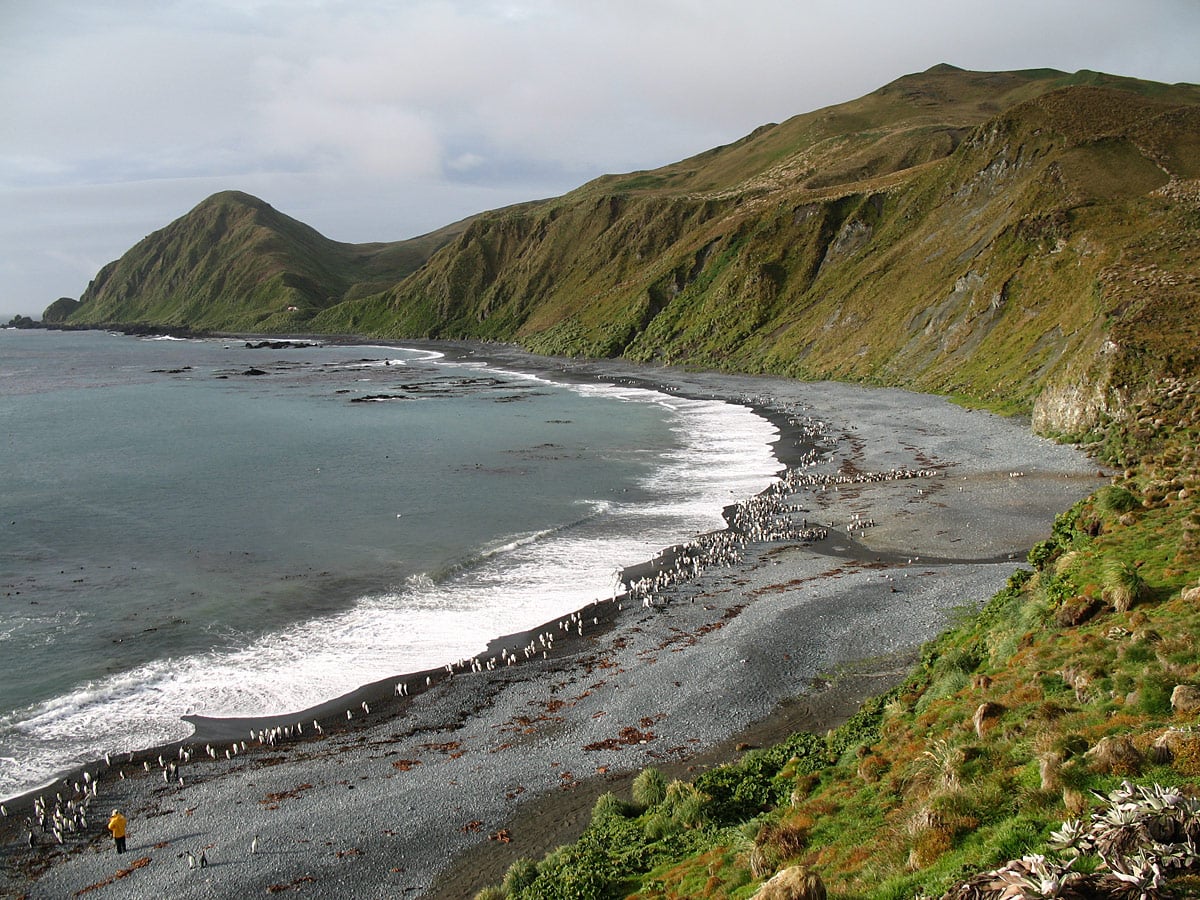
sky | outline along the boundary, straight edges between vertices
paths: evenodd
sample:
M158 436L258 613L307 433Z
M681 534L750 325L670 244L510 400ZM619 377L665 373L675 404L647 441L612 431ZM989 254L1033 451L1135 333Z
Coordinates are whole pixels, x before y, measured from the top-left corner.
M356 243L411 238L484 210L564 193L598 175L653 168L735 140L763 124L859 97L899 77L944 62L975 71L1033 68L1087 69L1160 81L1200 83L1200 0L838 0L287 0L0 0L0 323L17 314L35 317L58 296L79 297L99 268L219 190L242 189L336 240Z

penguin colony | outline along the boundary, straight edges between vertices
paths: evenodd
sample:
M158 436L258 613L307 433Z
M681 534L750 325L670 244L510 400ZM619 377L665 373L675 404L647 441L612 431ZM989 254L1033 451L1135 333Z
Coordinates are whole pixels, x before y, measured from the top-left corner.
M738 565L750 543L819 541L827 538L835 523L817 526L805 518L797 525L793 515L804 510L788 502L789 497L806 490L818 492L841 486L941 476L938 470L897 468L884 472L823 475L809 471L818 464L819 454L814 448L763 492L726 510L727 530L702 535L658 559L656 574L626 581L620 574L612 600L622 609L622 597L650 609L666 602L662 595L675 584L700 577L707 569ZM34 798L31 814L24 819L29 849L51 842L62 845L73 835L83 836L88 827L87 811L99 792L100 778L85 770L78 781L62 780L52 799L42 794ZM580 611L567 616L514 651L502 647L498 657L464 659L443 667L448 678L459 672L490 671L538 656L548 658L557 637L568 635L584 636L585 625L599 625L599 618ZM835 443L826 424L810 417L797 418L789 415L789 423L812 448ZM249 730L249 741L268 747L305 736L302 722L291 725ZM165 783L185 787L181 766L191 761L196 747L180 746L175 759L157 755L157 767ZM214 761L223 756L228 762L251 746L244 739L219 748L207 743L202 752ZM847 533L863 530L876 524L855 513L845 527ZM186 852L188 868L204 868L209 862L203 849L197 855ZM393 690L397 697L410 697L410 684L401 680ZM117 778L124 779L126 773L113 765L112 755L105 753L104 762L109 771L117 768ZM325 732L318 719L311 722L311 733L318 737ZM141 766L146 773L153 771L153 759L144 759ZM249 846L251 855L260 851L257 835ZM364 700L359 707L363 715L370 715L370 705ZM763 405L763 398L743 398L746 403ZM426 689L434 684L432 674L423 679ZM346 720L353 720L355 709L345 709ZM9 808L0 804L0 815L10 816ZM135 754L129 752L126 763L133 765Z

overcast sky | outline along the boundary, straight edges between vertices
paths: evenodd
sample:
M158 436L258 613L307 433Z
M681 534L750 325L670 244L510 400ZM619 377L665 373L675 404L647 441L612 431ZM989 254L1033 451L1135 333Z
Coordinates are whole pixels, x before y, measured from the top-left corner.
M17 313L36 316L58 296L78 297L100 267L218 190L243 189L338 241L359 242L409 238L482 210L562 193L599 174L655 167L739 138L759 125L860 96L898 77L943 62L974 70L1051 67L1073 72L1083 68L1168 82L1200 82L1200 0L839 0L394 0L0 0L0 322Z

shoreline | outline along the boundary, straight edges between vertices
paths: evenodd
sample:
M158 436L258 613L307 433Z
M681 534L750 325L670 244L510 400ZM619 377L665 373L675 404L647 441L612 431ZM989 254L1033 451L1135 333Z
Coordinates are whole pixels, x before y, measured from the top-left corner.
M812 698L810 704L823 708L826 719L832 722L831 712L853 692L826 688L824 693L813 693L811 686L821 672L837 670L849 666L852 673L854 662L866 659L895 658L938 631L955 605L922 592L921 603L928 607L919 623L899 630L904 633L890 636L894 645L886 655L866 651L879 649L880 641L871 639L873 635L857 635L839 630L835 621L840 606L848 602L862 607L859 616L866 622L875 622L874 613L887 609L881 605L877 611L858 597L858 593L875 591L878 587L878 571L883 567L904 568L902 560L912 549L896 544L897 536L886 537L886 529L873 528L856 535L837 535L816 553L797 544L764 543L755 547L742 563L702 575L699 579L672 587L673 594L662 609L636 609L632 603L622 610L617 603L605 601L589 605L593 618L604 620L586 629L583 636L571 632L554 646L554 653L493 671L456 674L452 677L433 677L446 675L444 668L415 674L417 683L427 674L433 681L427 692L419 682L408 697L396 697L393 685L402 677L385 679L362 687L352 693L316 706L303 712L265 719L196 720L198 726L208 730L198 730L190 739L162 748L154 748L134 755L134 763L157 757L158 753L177 752L177 747L207 742L245 740L253 726L256 730L280 726L288 722L305 721L305 732L269 747L250 747L244 756L235 755L227 759L223 752L215 759L195 760L179 768L189 770L207 768L215 771L198 771L194 777L189 772L187 785L176 787L168 783L158 788L151 787L156 771L147 776L144 770L123 781L115 782L108 778L104 780L105 788L113 792L112 796L102 792L106 799L99 801L104 808L119 801L141 805L141 814L131 820L139 829L148 827L147 813L159 810L153 820L158 821L157 815L172 815L164 812L163 799L177 793L181 795L195 791L203 798L210 784L225 783L225 788L213 787L213 791L228 798L237 795L236 785L244 785L253 775L255 785L262 778L292 769L307 769L311 766L324 772L329 766L328 760L339 756L356 757L364 752L360 745L407 745L412 759L407 756L398 761L414 763L405 767L392 764L390 772L385 766L386 778L407 777L416 771L422 776L416 780L427 784L427 790L431 797L445 788L435 789L438 779L430 780L435 769L440 766L457 764L461 767L469 765L458 761L469 758L468 744L479 744L470 750L504 755L505 744L525 746L532 756L521 761L514 772L511 762L501 767L504 771L483 779L487 783L495 786L519 781L519 791L514 787L499 791L499 798L494 798L486 814L481 810L477 816L467 821L455 837L453 827L440 840L445 845L441 850L474 853L481 859L495 848L527 855L524 851L533 849L532 843L513 841L514 847L498 841L485 841L481 830L490 830L507 821L515 823L508 828L513 832L530 831L529 822L539 804L554 804L559 796L568 793L578 797L586 796L588 784L610 785L610 779L630 778L645 764L679 766L700 765L706 754L714 754L713 761L729 753L729 747L745 741L735 740L738 736L761 734L765 742L772 726L766 723L778 721L788 722L796 720L778 716L796 702L788 699L800 695ZM772 449L780 463L790 468L802 458L802 452L794 445L800 429L793 432L779 426L781 422L790 425L790 413L785 411L788 404L787 398L780 396L780 386L790 390L795 403L803 405L806 392L821 393L829 388L775 379L757 379L751 376L729 376L710 373L685 373L663 370L649 370L626 363L607 361L577 363L533 357L510 348L474 347L455 345L437 345L438 350L457 347L462 353L461 359L480 359L504 368L525 366L543 376L556 377L562 373L549 367L562 365L570 367L570 377L588 381L600 378L620 384L634 384L685 396L745 403L750 397L757 396L763 403L753 405L760 414L769 411L780 435ZM716 707L711 704L712 697L700 692L679 691L678 685L694 682L704 683L706 674L712 672L714 662L723 667L729 667L731 655L723 644L733 633L745 630L746 634L738 635L735 642L738 653L747 652L741 648L752 647L757 651L762 644L768 644L780 636L779 623L784 620L793 621L797 612L795 596L813 588L819 595L821 586L852 579L858 583L849 593L837 588L832 596L807 600L802 606L821 607L828 632L826 643L818 652L805 647L807 658L802 666L793 662L793 652L786 649L770 661L741 657L740 665L747 670L738 674L737 685L730 685ZM794 493L792 497L802 497L814 515L834 508L843 523L849 518L845 510L864 502L864 496L873 492L886 494L883 503L898 519L910 514L906 507L914 502L912 492L899 489L895 483L881 485L862 484L848 488L844 493L836 488L827 495ZM439 878L437 885L455 884L454 878L445 873L445 852L430 854L413 851L414 856L427 860L417 867L406 865L387 870L373 865L370 878L356 877L354 884L376 884L364 896L395 896L393 875L406 875L412 870L421 891L435 891L430 896L457 896L453 891L462 889L463 885L450 889L450 893L438 894L434 887L434 875ZM564 731L572 734L582 750L571 751L578 761L608 760L592 767L596 770L589 775L571 773L579 769L578 763L565 773L572 776L566 780L570 791L561 791L564 779L555 778L555 772L542 773L540 788L525 784L520 770L534 766L534 758L548 759L544 754L559 755L553 746L544 747L539 737L553 738L555 733ZM103 835L99 834L70 852L53 859L43 878L51 886L64 887L66 883L77 883L84 870L101 871L104 867L104 852ZM1005 552L998 552L986 538L975 541L972 553L960 554L924 552L926 567L920 572L903 572L927 579L941 574L941 568L951 569L960 564L944 561L960 555L979 568L989 570L986 580L994 580L998 576L990 571L1006 564L997 560L1007 560L1025 538L1003 545ZM878 454L869 437L879 439L887 436L894 426L885 417L873 426L875 434L863 437L859 446L859 437L853 434L854 428L843 426L846 433L842 437L840 449L831 450L829 455L834 458L821 465L831 465L836 462L836 472L848 466L868 471L879 468L871 457L881 456L885 462L889 453ZM594 736L599 732L593 722L603 722L606 717L618 715L617 709L626 710L620 717L639 734L652 736L642 740L644 749L639 749L637 744L626 744L600 728L600 741L584 741L588 735ZM663 666L683 674L679 680L668 681L667 685L675 685L675 690L661 691L662 685L648 687L638 678L623 678L618 676L661 671ZM6 872L19 872L22 867L13 855L14 837L20 837L13 818L0 821L5 831L4 840L5 851L3 861ZM919 427L914 434L906 434L906 439L916 450L904 450L901 455L907 454L910 459L937 458L938 454L928 452L920 447L921 437ZM488 654L527 642L541 628L518 634L516 643L510 639L498 638L489 644ZM539 715L525 715L518 711L536 702L530 696L545 693L547 677L553 679L560 676L564 680L555 691L557 681L550 685L550 698L537 700L534 709L543 709ZM1095 480L1082 477L1086 467L1073 465L1073 475L1081 481L1077 486L1060 489L1061 496L1086 493L1085 484ZM959 410L952 415L938 398L926 398L926 404L939 409L930 414L935 421L939 416L964 417L975 415ZM575 706L594 708L591 716L564 724L568 718L558 714ZM1004 469L1003 465L989 469L987 474L991 482L979 479L981 487L1004 493L1005 483L991 484ZM1050 500L1051 506L1046 505L1047 497L1039 497L1044 511L1049 511L1051 515L1039 524L1042 534L1048 531L1054 513L1060 511L1057 499ZM680 720L672 725L674 746L662 751L655 745L668 738L658 732L667 727L663 721L675 718ZM364 701L371 707L370 713L356 716L352 721L345 720L345 711L349 704L352 708ZM458 734L469 731L471 740L420 740L435 735ZM727 719L718 713L728 701L746 709ZM329 723L323 735L313 735L308 725L314 717ZM347 827L353 831L357 819L366 815L366 811L360 809L348 819L340 819L343 833ZM929 485L945 493L950 470L958 464L949 459L939 485ZM242 885L255 884L259 873L239 872L235 883ZM582 686L590 680L594 682L579 696L571 700L567 686L577 683ZM959 549L950 545L961 538L946 538L932 543L945 552ZM599 692L610 687L623 693L607 694L601 706L594 706L593 697ZM932 436L940 443L957 443L952 429L943 429L946 433ZM422 809L408 809L408 821L422 821ZM843 385L835 387L834 394L866 390ZM130 879L129 889L134 891L134 882L145 881L146 877L140 872ZM476 780L481 777L475 769L449 780L453 782L467 775ZM542 798L527 803L517 799L527 793ZM639 641L643 649L631 657L626 652ZM174 857L180 857L179 838L172 838L168 843L174 842ZM388 342L421 349L421 342ZM796 449L791 463L785 463L783 458L789 449ZM956 515L969 517L972 509L956 510ZM295 785L281 791L269 792L268 796L296 790ZM334 743L340 748L332 753L321 752ZM29 882L26 887L39 890L42 882ZM320 878L331 877L330 867L326 865ZM547 764L551 770L561 767L552 758ZM593 744L605 747L604 753L589 749ZM401 728L401 734L383 736L381 732L389 732ZM476 828L462 829L474 822L487 823ZM979 582L979 575L964 579L971 583ZM480 867L472 863L465 867L472 872ZM970 603L985 600L984 596L970 598ZM0 882L0 888L10 886L7 878ZM875 675L869 674L863 676L868 684ZM498 849L490 855L499 858L503 856ZM881 595L880 602L891 602L886 595ZM886 540L872 540L877 535L885 535ZM312 780L307 779L301 783L314 787ZM433 872L432 876L417 874L416 869L424 873ZM443 808L434 799L432 808ZM459 749L445 750L451 744L455 744ZM761 689L762 697L755 695L755 688ZM1015 563L1007 562L1007 570L1011 570ZM413 675L409 675L404 681L414 681ZM417 694L429 694L418 701ZM506 739L498 741L497 734L504 735ZM384 828L384 834L398 829ZM404 889L410 893L414 887L410 885ZM658 705L670 711L657 711ZM653 559L642 566L653 566ZM586 813L590 814L590 804L586 804ZM896 615L895 610L888 610L888 615ZM326 793L337 790L327 786ZM225 829L232 827L230 823L224 822ZM165 848L158 856L167 856ZM738 665L737 658L732 658L733 665ZM277 802L291 802L292 797ZM701 599L701 605L697 608L696 599ZM817 414L823 412L814 404ZM792 577L778 580L784 574ZM465 866L459 865L456 870L462 871ZM79 873L71 874L73 869L80 869ZM760 393L750 388L763 388ZM1020 452L1011 452L1013 456L1020 456ZM395 868L403 868L404 872L396 872ZM575 716L584 716L582 709ZM645 714L636 716L638 709ZM813 609L803 610L810 615ZM673 697L676 693L688 696ZM556 623L547 623L543 629ZM777 405L768 410L772 402ZM262 776L253 774L261 770ZM785 640L783 646L791 647ZM553 790L556 783L560 790ZM15 801L10 807L19 806ZM900 396L904 392L892 392ZM848 682L840 682L844 688ZM125 801L123 797L135 798ZM665 553L675 548L666 548ZM895 673L892 666L888 671ZM529 724L521 725L526 719Z
M519 807L501 827L511 835L521 835L521 843L488 840L462 850L437 876L421 900L459 900L471 897L484 887L500 883L510 865L522 856L537 861L560 846L576 840L590 822L593 805L600 795L609 792L628 798L637 771L597 775L567 793L546 793ZM685 760L656 765L668 779L690 781L705 770L736 760L745 752L777 744L799 730L820 734L842 725L857 712L862 703L902 682L919 657L911 651L880 659L860 660L814 683L811 691L781 703L769 716Z
M347 710L358 710L365 701L371 708L398 699L397 686L403 683L409 691L400 700L418 696L445 678L454 676L457 662L448 661L439 667L396 674L358 687L353 690L299 711L269 716L239 717L181 716L196 729L188 738L138 751L138 757L153 756L183 746L239 739L253 731L268 731L316 721L325 729L339 727ZM530 629L494 636L479 657L495 658L503 650L528 645L538 635L552 631L563 619L576 617L599 620L592 627L610 628L614 623L617 601L628 594L609 600L597 600ZM804 433L785 412L752 402L725 398L718 401L743 405L772 424L779 433L770 450L785 473L794 469L817 448L811 443L801 443ZM620 584L627 585L670 568L686 543L680 542L661 549L653 558L621 568ZM699 400L717 400L671 389L670 384L649 380L566 377L562 381L587 384L602 381L639 387L650 391ZM503 368L502 364L468 347L458 355L445 354L448 361L480 360L490 367ZM726 506L721 513L726 527L703 536L737 532L731 511L755 498L746 498ZM545 378L569 374L564 372L549 373L545 368L522 369ZM396 349L434 349L415 342L394 344ZM87 765L64 776L78 778ZM390 349L393 342L370 344ZM293 336L280 339L286 341L302 340ZM770 493L770 486L754 497ZM570 631L565 645L572 646ZM343 345L360 346L357 340Z
M179 717L193 727L193 733L180 739L117 754L138 763L206 743L240 740L254 732L271 731L319 722L323 728L337 728L347 709L358 709L363 702L374 705L394 699L396 684L411 685L412 697L426 690L426 678L437 684L455 661L448 660L437 667L393 674L300 710L271 715L240 717L226 717L189 714ZM489 356L486 345L421 341L370 341L364 338L284 335L278 336L231 335L180 330L123 331L124 335L136 338L163 336L187 340L233 339L269 345L298 342L353 347L373 347L385 349L414 349L437 353L449 363L479 361L492 368L504 369L504 363ZM561 360L544 360L515 351L528 359L513 369L553 381L587 384L602 382L638 387L658 393L702 400L719 399L674 391L668 383L647 379L574 376L560 368L551 368L547 363L568 364ZM796 439L800 434L785 413L749 402L721 398L721 402L742 404L772 424L780 434L771 446L772 455L784 470L794 467L802 458ZM61 772L41 786L2 799L12 808L28 805L60 783L74 783L88 774L111 768L99 757ZM685 544L681 542L661 549L654 557L622 568L622 585L665 569ZM558 618L526 630L493 636L479 656L495 656L502 649L529 644L530 639L555 627ZM598 599L581 608L564 612L560 618L584 616L595 619L608 604ZM722 513L726 533L734 527L729 513L747 498L726 506ZM0 818L0 841L4 838L4 821ZM611 612L604 618L611 624Z

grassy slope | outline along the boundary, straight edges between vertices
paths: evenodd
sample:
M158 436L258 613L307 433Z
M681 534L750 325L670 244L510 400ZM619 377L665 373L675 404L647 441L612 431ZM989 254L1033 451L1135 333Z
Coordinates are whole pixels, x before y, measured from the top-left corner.
M902 79L859 100L761 128L741 141L651 172L606 176L556 200L482 215L417 273L381 295L330 308L312 321L316 329L370 331L386 335L512 339L548 354L611 355L708 367L887 383L957 395L1002 410L1029 412L1042 394L1041 430L1082 431L1128 400L1130 389L1160 374L1186 374L1196 369L1195 328L1200 250L1195 180L1200 163L1200 91L1085 73L969 73L940 67Z
M245 194L219 193L99 272L68 324L149 324L223 330L337 332L386 336L514 340L546 354L610 356L737 370L893 384L954 395L1002 411L1033 412L1039 431L1079 434L1104 423L1157 375L1194 373L1200 268L1200 88L1051 70L977 74L941 65L894 82L860 99L762 127L741 140L653 171L601 177L560 198L497 210L412 241L371 245L339 245Z
M355 245L334 242L249 195L231 191L216 194L167 227L146 237L118 260L102 268L65 321L73 325L143 324L216 330L295 331L322 308L387 287L419 267L430 254L462 229L461 223L409 241Z

